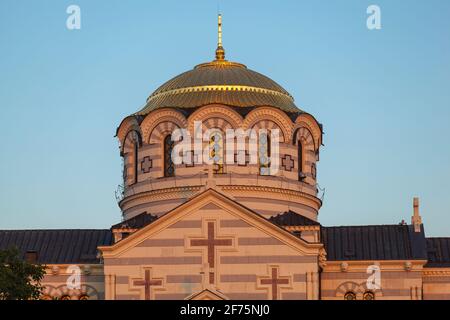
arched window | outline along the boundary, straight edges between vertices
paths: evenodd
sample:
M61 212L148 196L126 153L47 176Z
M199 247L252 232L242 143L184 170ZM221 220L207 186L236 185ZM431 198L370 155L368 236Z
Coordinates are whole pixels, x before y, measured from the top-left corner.
M311 168L311 174L313 179L315 180L317 177L317 171L316 164L314 163L312 163Z
M300 181L304 180L306 176L303 171L304 155L303 144L301 140L298 140L298 180Z
M214 172L217 174L224 173L224 156L223 137L221 133L222 132L217 131L213 132L210 136L209 146L210 154L210 159L212 159L214 166Z
M122 169L123 167L122 174L123 182L123 186L126 186L127 180L127 169L126 165L125 160L126 159L122 158Z
M71 300L71 297L68 295L64 295L59 299L62 300Z
M79 296L79 300L89 300L89 296L87 294L83 294Z
M344 297L344 300L356 300L356 294L353 292L347 292Z
M134 183L137 183L138 181L138 164L139 160L138 156L139 142L139 137L137 133L135 132L133 132L133 140L134 144L133 157L133 171Z
M164 142L164 177L171 177L175 176L175 167L172 158L172 151L174 147L174 140L173 142L170 134L165 137Z
M259 167L260 175L270 175L270 159L271 153L270 146L271 142L270 137L266 132L260 133L258 150Z
M141 139L140 134L136 131L130 131L127 135L125 139L124 146L124 153L126 156L123 163L123 172L124 186L128 186L134 184L138 182L138 169L139 157L138 152L141 145Z
M373 292L369 291L365 292L363 296L363 300L375 300L375 296Z

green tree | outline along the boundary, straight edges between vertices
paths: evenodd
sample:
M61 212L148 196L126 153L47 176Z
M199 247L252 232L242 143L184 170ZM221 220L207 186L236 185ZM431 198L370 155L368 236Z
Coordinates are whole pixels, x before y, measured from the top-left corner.
M0 250L0 300L19 300L38 299L41 294L42 288L40 282L45 274L45 266L37 264L32 264L22 259L20 252L17 248L11 248L6 250Z

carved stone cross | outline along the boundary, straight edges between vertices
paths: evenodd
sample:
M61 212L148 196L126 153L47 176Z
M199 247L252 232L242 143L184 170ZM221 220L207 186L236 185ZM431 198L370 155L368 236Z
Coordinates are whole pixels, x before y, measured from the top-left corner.
M282 159L282 164L283 168L287 171L292 171L292 170L294 167L294 161L291 157L290 155L285 155Z
M145 156L141 162L141 169L143 173L149 173L152 168L152 159L149 158L151 157Z
M215 267L216 257L215 255L216 251L216 247L231 247L233 244L233 239L229 238L215 238L215 222L207 222L207 239L190 239L190 247L207 247L207 263L211 269ZM209 280L210 284L214 283L214 273L210 272Z
M279 277L278 271L278 267L272 267L271 270L271 277L264 277L260 279L260 284L263 285L268 285L271 289L272 300L278 300L279 298L279 289L278 285L289 285L291 280L287 277Z
M144 287L145 296L145 300L150 300L151 298L151 288L156 286L161 288L162 284L162 280L160 279L151 279L151 274L149 269L147 269L146 271L145 269L144 279L136 279L132 281L132 285L135 286L140 287Z

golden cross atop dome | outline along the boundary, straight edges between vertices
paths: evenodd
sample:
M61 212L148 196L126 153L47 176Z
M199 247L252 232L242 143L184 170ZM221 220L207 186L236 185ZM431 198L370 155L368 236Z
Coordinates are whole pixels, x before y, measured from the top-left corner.
M222 15L220 14L218 14L218 45L216 51L216 60L225 60L225 51L222 45Z

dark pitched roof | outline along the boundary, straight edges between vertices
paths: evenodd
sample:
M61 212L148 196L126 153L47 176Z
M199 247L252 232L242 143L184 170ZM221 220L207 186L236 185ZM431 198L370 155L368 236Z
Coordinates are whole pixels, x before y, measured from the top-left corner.
M318 222L303 216L297 213L292 211L289 211L282 214L279 214L268 219L271 221L271 222L281 226L320 226L320 223Z
M59 264L82 263L99 263L97 256L97 246L108 245L112 244L112 235L110 230L0 230L0 250L9 248L14 246L21 250L23 257L27 251L33 251L37 252L37 262L43 264Z
M450 238L427 238L426 241L427 245L428 261L426 267L450 267Z
M121 222L112 226L111 229L126 228L139 229L144 227L158 219L158 217L152 215L145 212L129 219Z
M372 226L352 226L330 227L322 227L321 232L322 238L327 254L327 259L331 261L350 260L403 260L426 259L424 232L415 233L411 226L405 225L376 225Z

